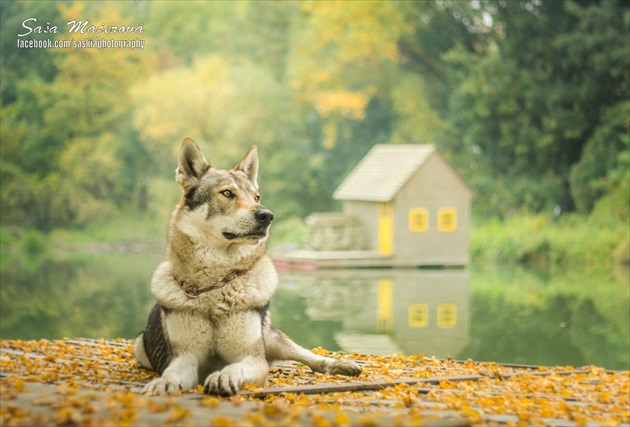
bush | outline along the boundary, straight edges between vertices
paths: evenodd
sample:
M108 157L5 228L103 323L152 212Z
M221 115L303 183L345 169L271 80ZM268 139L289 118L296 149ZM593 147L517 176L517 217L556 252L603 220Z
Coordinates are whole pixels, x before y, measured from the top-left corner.
M293 216L273 224L271 232L271 243L274 245L292 243L299 244L303 243L307 233L307 226L302 218L297 217Z
M22 254L26 256L30 256L35 257L41 255L45 253L47 249L47 241L45 237L41 233L34 229L30 229L23 235L21 239L19 244Z
M472 261L529 265L534 266L561 265L607 265L627 259L628 237L627 225L622 222L613 220L605 221L595 221L583 215L571 214L555 219L545 215L522 215L503 220L494 219L473 228L471 234L470 248Z

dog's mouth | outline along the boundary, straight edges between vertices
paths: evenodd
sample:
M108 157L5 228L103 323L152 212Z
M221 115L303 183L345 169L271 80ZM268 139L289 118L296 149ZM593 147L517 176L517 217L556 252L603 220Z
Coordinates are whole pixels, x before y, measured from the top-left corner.
M242 239L247 240L259 240L267 236L267 234L265 230L255 232L242 234L232 233L227 231L222 233L224 237L228 240Z

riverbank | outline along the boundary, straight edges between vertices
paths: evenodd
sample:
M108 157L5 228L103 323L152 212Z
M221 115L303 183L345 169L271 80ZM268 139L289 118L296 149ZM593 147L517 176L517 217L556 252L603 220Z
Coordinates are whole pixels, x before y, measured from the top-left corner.
M519 264L529 267L593 267L610 268L614 266L620 266L627 269L630 265L630 192L625 184L612 193L599 199L595 206L589 214L568 213L542 214L516 214L511 217L499 220L492 218L474 218L470 241L471 257L475 263Z
M516 216L505 220L490 220L475 224L472 229L470 239L470 254L474 263L520 264L529 267L574 266L612 267L614 265L628 266L630 262L630 237L627 223L616 221L605 222L578 215L565 215L559 218L548 215Z
M576 266L607 267L630 265L630 231L627 221L596 215L587 216L568 214L557 217L541 214L537 215L520 215L505 219L492 219L473 222L470 235L470 253L473 264L509 264L537 268ZM161 252L165 246L167 218L119 218L110 222L81 229L57 229L46 233L35 230L26 230L0 226L0 247L3 252L18 252L28 255L36 255L52 250L56 252L123 253L135 253L145 251ZM290 218L274 223L270 244L271 251L276 246L286 245L299 246L305 239L308 231L305 222L299 218Z

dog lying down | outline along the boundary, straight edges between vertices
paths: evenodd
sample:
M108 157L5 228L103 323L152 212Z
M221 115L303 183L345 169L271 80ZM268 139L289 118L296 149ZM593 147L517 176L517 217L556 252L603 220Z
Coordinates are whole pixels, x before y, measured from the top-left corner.
M274 214L261 205L257 182L258 164L257 149L254 145L232 170L215 169L210 165L195 142L186 137L181 146L175 178L184 192L169 222L166 258L156 269L151 281L151 290L157 302L150 312L146 329L135 339L135 357L141 365L162 375L144 387L144 393L168 394L178 390L187 390L203 382L205 394L234 395L246 384L265 387L270 361L293 360L308 365L314 372L358 376L362 369L356 362L320 356L298 345L285 334L271 325L269 304L278 282L277 273L265 250Z

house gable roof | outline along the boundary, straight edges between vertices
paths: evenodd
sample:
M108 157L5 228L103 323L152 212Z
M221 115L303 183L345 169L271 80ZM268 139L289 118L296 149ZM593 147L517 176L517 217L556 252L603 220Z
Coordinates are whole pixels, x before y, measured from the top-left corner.
M391 201L397 193L411 177L435 151L435 147L431 145L402 145L380 144L374 146L339 186L333 194L333 198L337 200L348 200L386 202Z

